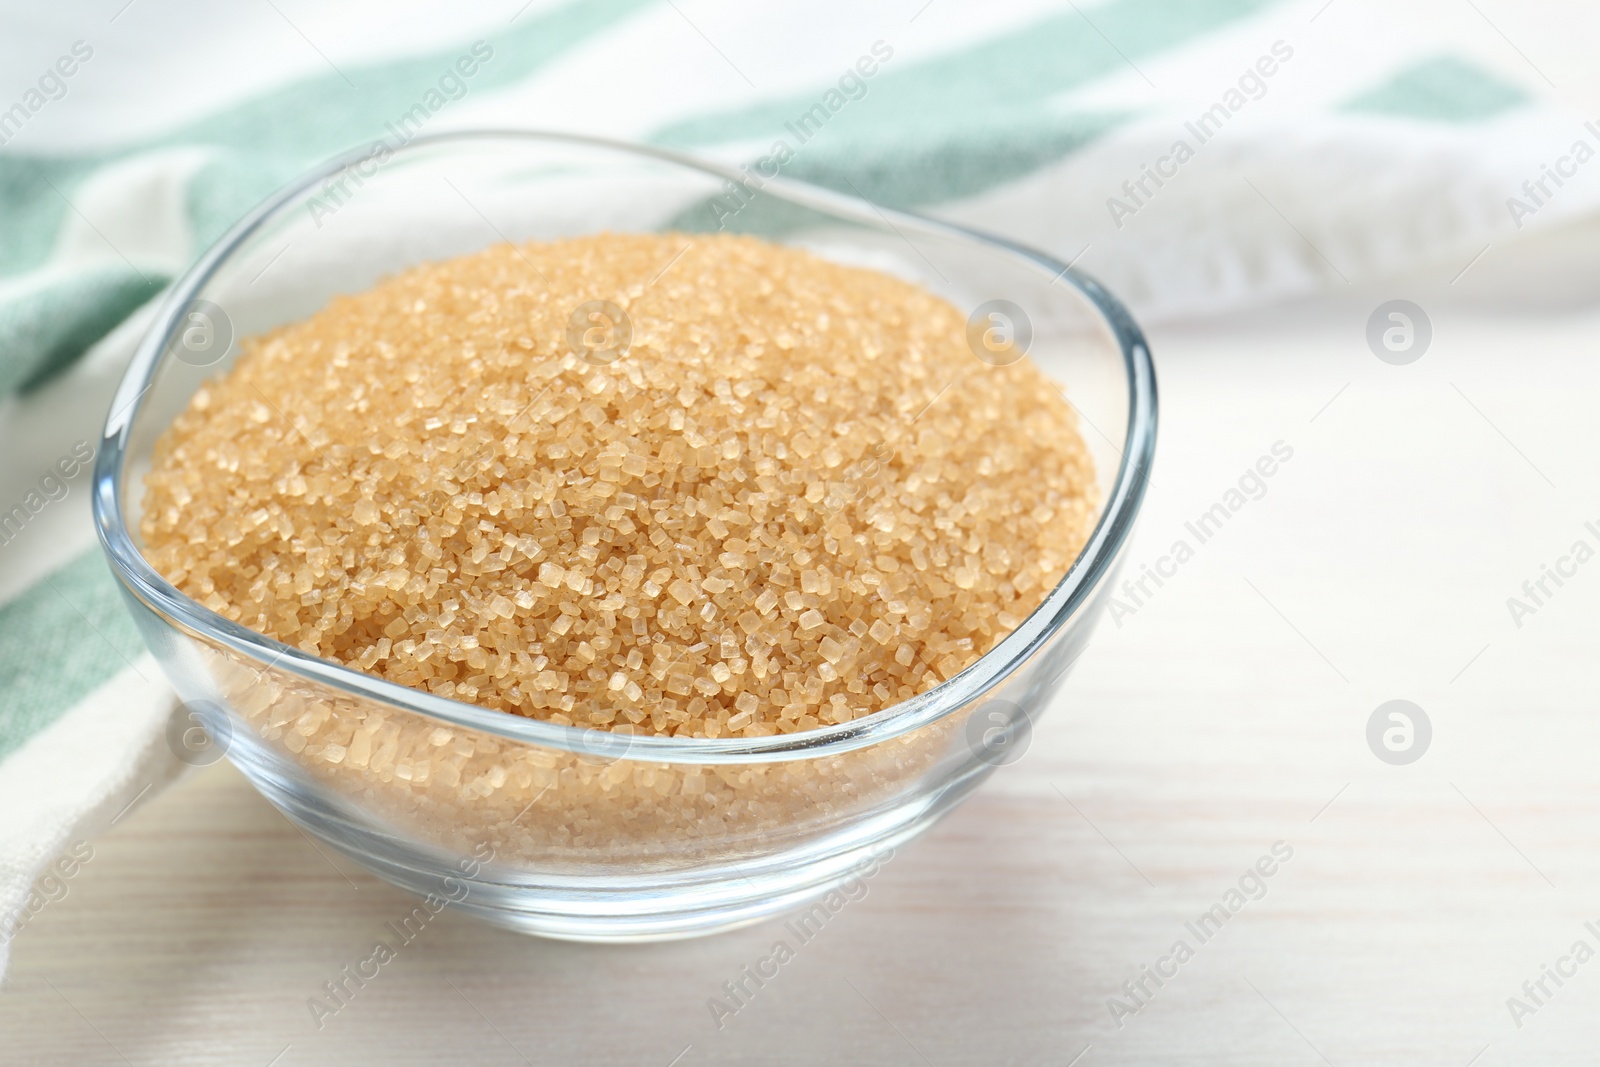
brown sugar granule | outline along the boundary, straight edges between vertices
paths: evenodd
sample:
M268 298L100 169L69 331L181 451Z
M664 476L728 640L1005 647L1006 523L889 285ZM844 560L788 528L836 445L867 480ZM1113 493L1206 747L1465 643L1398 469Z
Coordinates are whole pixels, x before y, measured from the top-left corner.
M606 234L545 244L507 245L410 270L244 345L235 367L199 390L156 445L140 529L149 561L177 587L215 612L313 654L446 697L569 725L678 736L761 736L840 723L890 707L956 674L1014 629L1060 579L1086 539L1096 513L1093 469L1067 402L1028 359L998 368L974 358L957 308L908 282L790 248L735 236ZM593 300L624 309L621 325L573 314Z

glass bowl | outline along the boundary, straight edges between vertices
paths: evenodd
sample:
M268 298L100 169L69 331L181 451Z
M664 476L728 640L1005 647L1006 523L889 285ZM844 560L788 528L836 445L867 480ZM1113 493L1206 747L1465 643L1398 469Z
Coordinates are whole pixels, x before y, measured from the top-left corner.
M1087 643L1142 500L1154 449L1157 392L1144 337L1120 304L1091 279L1048 257L996 238L878 207L869 201L644 146L552 133L490 131L427 136L350 153L301 176L234 227L168 292L114 399L96 467L93 504L99 536L143 635L199 730L174 731L175 750L194 763L224 752L291 821L385 879L423 896L430 913L450 905L512 929L559 938L602 941L682 937L747 923L816 898L863 876L1025 749L1031 727ZM500 241L547 240L599 231L717 231L748 232L914 280L973 313L975 357L989 328L1009 330L1077 407L1101 484L1099 518L1082 553L1038 609L996 647L950 680L882 712L827 728L756 738L687 739L615 734L524 718L387 682L246 630L176 590L140 554L138 519L153 442L202 382L226 369L238 352L234 339L309 315L337 294L359 292L408 265L470 252Z

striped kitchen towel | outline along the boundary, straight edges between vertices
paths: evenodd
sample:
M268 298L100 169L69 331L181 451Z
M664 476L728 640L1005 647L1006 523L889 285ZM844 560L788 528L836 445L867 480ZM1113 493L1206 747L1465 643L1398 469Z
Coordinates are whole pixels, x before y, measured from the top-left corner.
M659 143L741 165L747 179L664 224L778 233L785 223L758 194L763 180L779 174L1006 234L1095 273L1147 320L1195 316L1433 269L1446 279L1539 233L1574 224L1600 205L1600 131L1564 105L1537 67L1473 4L1446 18L1424 5L1390 5L1380 15L1344 0L1019 0L717 4L675 0L534 0L475 6L353 2L314 12L309 5L124 4L98 16L13 2L0 6L0 111L0 518L0 969L11 938L46 901L29 886L51 858L115 819L172 775L171 702L116 598L87 521L87 464L111 391L153 297L232 221L294 173L344 148L428 131L491 126L560 129Z

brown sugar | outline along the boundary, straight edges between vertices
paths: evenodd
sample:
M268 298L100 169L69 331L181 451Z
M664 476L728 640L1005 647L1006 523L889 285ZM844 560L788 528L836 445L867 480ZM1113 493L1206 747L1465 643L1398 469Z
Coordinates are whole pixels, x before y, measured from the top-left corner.
M1029 360L994 367L968 350L964 314L911 283L794 249L734 236L606 234L545 244L502 245L458 259L419 266L244 345L233 370L203 387L157 443L139 530L150 562L179 589L223 616L301 649L408 686L515 714L614 731L699 737L762 736L849 721L890 707L955 675L1014 629L1058 582L1086 539L1096 513L1094 475L1070 406Z

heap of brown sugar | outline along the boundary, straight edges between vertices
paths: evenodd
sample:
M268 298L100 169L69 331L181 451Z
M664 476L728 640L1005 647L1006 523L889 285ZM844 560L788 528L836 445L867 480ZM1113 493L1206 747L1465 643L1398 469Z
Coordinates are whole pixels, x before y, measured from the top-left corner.
M757 736L815 728L883 710L956 674L1014 629L1066 572L1095 517L1094 472L1067 402L1028 360L997 368L973 357L960 311L913 284L790 248L734 236L609 234L545 244L501 247L418 267L245 344L231 372L201 388L157 444L140 529L149 561L179 589L225 617L319 656L446 697L565 724L694 737Z

